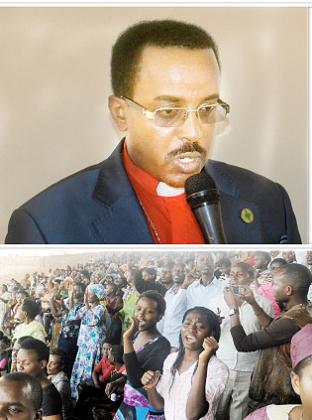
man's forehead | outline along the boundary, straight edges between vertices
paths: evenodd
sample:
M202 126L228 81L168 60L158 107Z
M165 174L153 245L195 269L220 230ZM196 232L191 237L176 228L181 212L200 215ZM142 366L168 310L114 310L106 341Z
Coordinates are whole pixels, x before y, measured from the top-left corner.
M184 99L188 99L190 95L195 95L204 99L211 97L218 97L220 81L220 72L216 58L212 49L191 49L180 47L168 47L146 46L142 52L139 63L134 88L134 97L138 97L142 95L148 95L156 101L180 101Z
M23 404L23 399L27 398L28 390L28 386L17 381L8 381L4 379L0 381L0 401L4 399L5 398L7 403L8 402L14 402Z
M20 359L25 359L34 360L34 359L38 360L38 356L36 351L32 349L26 349L20 348L18 351L17 357Z

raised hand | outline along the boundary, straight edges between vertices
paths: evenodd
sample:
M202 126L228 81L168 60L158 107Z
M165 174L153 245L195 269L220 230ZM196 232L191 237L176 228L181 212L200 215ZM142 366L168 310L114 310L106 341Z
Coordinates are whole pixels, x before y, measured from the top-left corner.
M132 317L132 322L129 328L124 332L123 337L124 339L128 339L132 337L138 329L138 320L134 317Z
M229 287L225 287L224 292L224 298L226 303L230 309L234 309L238 308L238 303L235 296Z
M199 361L201 361L208 362L210 358L215 352L218 348L219 347L218 343L214 337L213 336L209 336L204 339L203 346L204 350L199 354Z
M150 371L145 372L141 378L141 381L145 389L148 390L156 387L161 375L161 372L157 370L158 371L154 371L148 370Z
M240 287L240 292L239 296L248 303L251 304L253 304L255 301L255 297L253 292L250 287L246 286L242 287Z

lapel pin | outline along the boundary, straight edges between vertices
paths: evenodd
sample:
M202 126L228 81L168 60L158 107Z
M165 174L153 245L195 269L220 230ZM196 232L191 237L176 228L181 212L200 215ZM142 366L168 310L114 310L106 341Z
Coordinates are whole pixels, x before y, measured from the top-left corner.
M254 214L252 210L248 208L245 208L241 210L241 218L244 223L249 224L253 223L254 221Z

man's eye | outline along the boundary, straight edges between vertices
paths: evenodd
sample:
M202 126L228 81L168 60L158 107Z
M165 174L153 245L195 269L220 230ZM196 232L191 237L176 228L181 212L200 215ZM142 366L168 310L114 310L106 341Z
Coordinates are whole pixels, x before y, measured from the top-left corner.
M209 114L214 110L215 106L214 105L210 105L206 104L208 105L203 105L199 108L199 112L202 114Z
M159 110L157 112L159 117L164 118L172 118L178 115L180 111L180 110L172 108L167 108L169 109L165 109Z
M11 413L16 414L22 412L22 410L18 408L13 407L9 407L8 411Z

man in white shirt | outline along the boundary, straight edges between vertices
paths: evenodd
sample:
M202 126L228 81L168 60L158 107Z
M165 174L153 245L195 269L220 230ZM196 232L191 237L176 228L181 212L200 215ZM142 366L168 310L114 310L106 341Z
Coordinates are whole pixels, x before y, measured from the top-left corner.
M219 342L219 348L217 352L217 357L225 363L229 369L229 377L218 408L217 419L229 418L231 420L243 419L247 414L249 388L251 379L251 375L256 363L258 356L258 352L238 352L235 347L230 330L231 326L230 318L233 314L225 300L222 292L214 301L214 308L210 308L220 315L222 319L221 330L221 334ZM247 334L261 330L261 326L252 306L243 299L241 293L248 290L250 285L255 277L255 272L253 268L244 262L238 262L232 266L230 274L230 282L232 290L237 298L238 302L239 312L241 321ZM259 305L268 315L273 316L273 307L270 301L260 295L255 295L256 300Z
M170 342L172 351L177 351L179 347L179 337L183 316L186 311L187 304L186 291L182 286L185 278L185 267L183 263L178 263L173 267L172 271L173 285L166 293L164 297L166 302L166 310L162 320L157 324L158 329Z
M196 269L200 276L200 279L194 282L188 287L186 292L187 300L187 309L197 306L202 306L211 309L214 301L220 294L225 286L225 282L221 281L214 277L214 264L211 255L207 254L198 256L196 260Z

